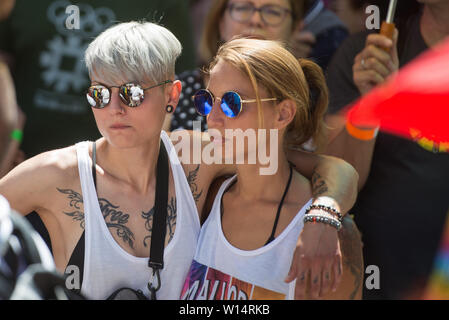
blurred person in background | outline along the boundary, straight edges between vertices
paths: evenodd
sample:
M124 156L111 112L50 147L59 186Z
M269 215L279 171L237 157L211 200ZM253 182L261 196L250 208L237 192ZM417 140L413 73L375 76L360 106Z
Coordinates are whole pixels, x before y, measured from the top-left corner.
M198 49L196 50L197 54L197 63L199 63L199 53L200 55L199 45L201 38L202 31L204 27L205 18L207 16L211 6L213 4L213 0L189 0L190 13L192 22L193 35L194 41L194 47Z
M309 58L315 62L325 71L332 57L342 42L348 35L348 31L346 26L334 12L326 8L322 0L305 0L305 15L303 20L292 35L290 42L293 54L297 57Z
M424 149L419 143L381 132L377 135L377 128L364 128L362 137L360 133L355 134L343 116L337 114L340 110L382 83L392 74L425 51L434 47L449 35L449 0L398 1L395 23L398 31L391 40L374 30L355 34L347 38L335 55L328 69L327 80L330 92L329 112L327 122L331 129L327 153L345 159L355 167L360 175L360 192L353 210L356 222L361 231L364 245L364 260L367 265L377 265L380 271L380 289L364 290L364 299L399 299L420 297L428 279L441 236L449 203L447 195L449 188L449 154L439 153L437 149Z
M0 96L0 178L12 169L16 165L24 160L24 153L19 149L22 138L23 132L22 132L25 119L24 114L17 105L16 96L13 80L9 72L7 57L0 53L0 85L4 92ZM2 0L0 3L0 22L9 16L14 4L14 0Z
M380 17L385 17L387 12L388 1L382 0L332 0L329 4L329 8L336 14L345 25L351 35L352 34L366 30L366 21L368 17L372 14L372 10L367 13L367 7L373 5L379 8Z
M17 105L13 81L10 74L7 66L4 62L0 60L0 85L3 91L2 95L0 95L0 178L8 172L17 164L23 161L23 154L19 149L22 136L22 130L24 123L24 116L20 109Z
M290 0L214 0L205 21L200 44L200 63L204 66L211 62L221 44L237 36L250 37L281 41L288 43L294 31L298 26L303 16L304 8L304 1ZM174 130L179 129L193 129L193 121L201 121L201 116L197 113L193 104L192 97L196 90L205 87L208 78L198 69L181 72L178 77L183 87L178 108L173 115L168 117L166 129ZM200 129L206 130L207 126L206 122L202 120Z

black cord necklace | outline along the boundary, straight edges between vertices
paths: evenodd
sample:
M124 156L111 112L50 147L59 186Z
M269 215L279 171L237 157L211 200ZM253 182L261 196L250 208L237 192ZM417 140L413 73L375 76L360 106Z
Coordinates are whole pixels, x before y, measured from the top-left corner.
M276 238L274 237L279 219L281 210L286 196L288 192L289 188L291 184L293 169L293 165L289 163L290 165L290 171L288 180L282 197L278 206L278 207L274 224L272 230L271 234L268 239L264 245L264 246L268 244ZM226 189L223 193L223 194L220 201L220 206L221 218L222 220L224 212L223 205L223 197L226 192L237 182L236 178Z

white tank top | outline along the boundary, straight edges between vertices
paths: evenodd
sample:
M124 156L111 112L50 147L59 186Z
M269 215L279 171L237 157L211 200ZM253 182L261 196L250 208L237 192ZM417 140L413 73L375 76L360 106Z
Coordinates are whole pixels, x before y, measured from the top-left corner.
M89 142L79 142L76 146L80 179L82 191L85 219L85 251L83 281L81 287L81 292L90 299L105 299L116 290L123 287L127 287L136 290L140 289L148 298L149 292L147 285L151 275L147 257L136 257L123 250L112 236L107 227L101 212L94 185L91 167L92 163L88 152ZM169 156L175 188L177 210L176 227L174 236L164 250L164 267L161 273L161 287L157 294L157 299L178 299L190 265L194 256L200 229L200 224L197 209L181 164ZM162 130L161 137L169 154L174 147L166 133Z
M210 215L202 227L196 252L181 294L181 299L192 300L269 300L292 299L294 295L294 288L295 282L288 284L284 282L289 270L298 238L303 227L303 218L306 208L312 203L312 199L301 209L286 228L272 242L258 249L248 251L239 249L231 245L226 239L222 230L220 209L222 196L227 187L236 177L236 175L223 183L214 201Z

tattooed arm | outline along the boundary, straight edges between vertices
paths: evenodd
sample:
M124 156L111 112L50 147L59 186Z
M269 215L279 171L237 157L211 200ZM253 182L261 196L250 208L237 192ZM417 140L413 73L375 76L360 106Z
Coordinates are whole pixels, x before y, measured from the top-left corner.
M73 190L69 189L64 189L56 188L60 193L65 194L67 195L69 207L70 207L70 210L64 211L62 212L66 215L71 217L75 221L80 221L80 228L84 230L85 226L85 218L84 213L82 208L83 200L81 194Z
M347 162L339 158L325 155L321 155L293 150L288 150L288 160L294 164L297 171L312 181L313 193L315 200L315 204L319 203L334 206L344 214L354 205L357 194L357 186L359 177L357 171ZM191 188L197 202L201 196L202 190L206 190L215 178L233 174L236 168L232 165L218 164L213 163L212 165L205 164L193 166L187 166L186 173ZM204 149L209 142L206 137L199 136ZM191 161L191 156L194 152L193 147L194 143L191 143L189 156L187 158ZM204 180L209 180L205 189L201 189L204 185ZM183 145L176 145L181 151ZM190 141L186 139L183 141Z
M340 210L343 215L355 204L357 192L358 175L356 171L350 164L343 160L335 157L313 154L297 151L291 151L288 155L289 160L296 166L296 170L311 180L313 192L314 204L321 204L333 206Z
M339 234L340 241L343 260L343 265L344 273L341 285L336 293L340 299L361 299L362 295L364 268L361 235L353 219L349 216L345 216L343 220L341 232Z
M296 167L297 171L313 182L313 195L315 199L314 204L321 204L333 206L344 214L354 205L357 193L358 174L350 164L341 159L335 157L308 153L294 150L288 152L288 158ZM218 164L214 163L210 164L192 165L193 160L192 155L196 152L194 151L195 139L199 140L195 143L202 145L202 150L206 147L209 142L208 137L203 134L196 136L189 136L189 131L178 131L176 134L171 136L173 142L178 152L178 156L183 164L187 179L196 203L201 213L203 206L205 200L206 202L206 209L212 200L207 191L215 179L235 173L235 167L232 165ZM182 139L184 134L191 138ZM183 154L183 150L188 150L187 154Z
M324 298L330 291L335 292L341 283L343 275L342 255L337 230L331 226L321 223L306 223L298 240L291 266L285 282L290 282L296 279L295 299L311 298ZM303 153L305 152L291 151L288 156L290 161L294 163L299 171L311 180L314 200L312 204L320 204L332 207L344 214L354 205L356 199L358 175L354 168L343 160L334 157ZM311 210L310 213L320 213L320 210ZM306 297L306 289L310 294Z
M344 217L342 224L342 228L338 235L341 245L343 274L341 282L338 288L335 292L330 292L320 297L325 300L360 300L362 296L364 269L362 247L361 236L352 218L348 215ZM312 298L311 295L312 283L308 283L306 289L305 298ZM329 278L333 275L330 273L324 276Z

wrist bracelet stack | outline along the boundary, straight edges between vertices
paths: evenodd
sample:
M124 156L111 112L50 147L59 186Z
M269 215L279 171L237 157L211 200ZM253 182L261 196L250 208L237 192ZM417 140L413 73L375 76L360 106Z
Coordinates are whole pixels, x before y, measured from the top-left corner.
M340 212L335 209L332 207L318 204L318 205L313 204L306 210L305 215L309 214L310 211L315 209L316 210L320 210L324 211L333 216L336 216L339 221L341 222L343 218L343 217Z
M334 218L324 215L309 215L311 214L304 216L304 223L309 222L317 222L324 223L330 225L335 228L336 228L338 232L341 228L341 222Z
M333 208L328 206L320 205L312 205L305 211L305 216L303 220L304 223L309 222L317 222L324 223L330 225L338 230L340 230L342 226L341 222L343 218L340 212ZM318 214L310 214L310 210L320 210L325 212Z

